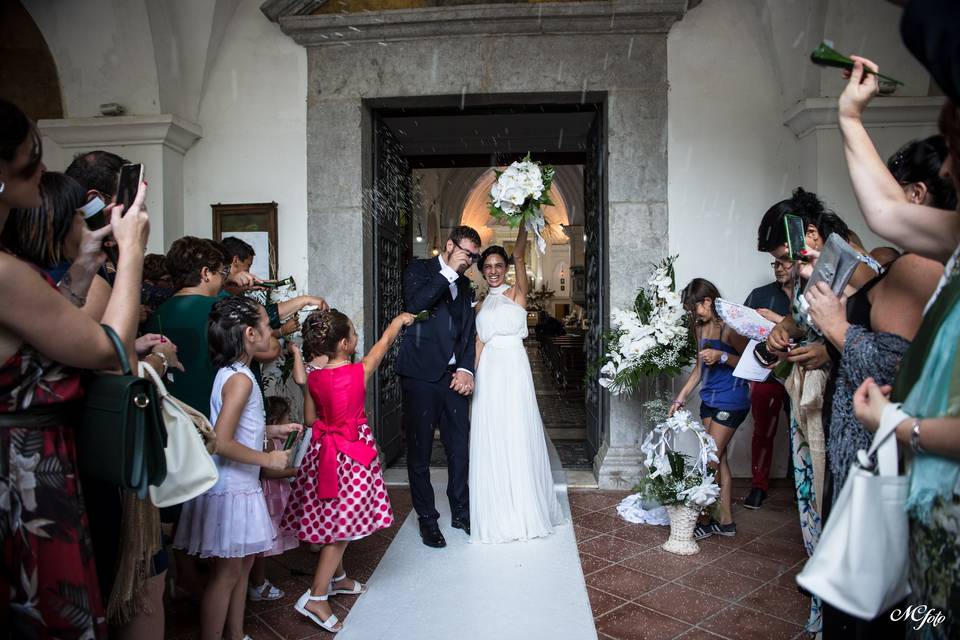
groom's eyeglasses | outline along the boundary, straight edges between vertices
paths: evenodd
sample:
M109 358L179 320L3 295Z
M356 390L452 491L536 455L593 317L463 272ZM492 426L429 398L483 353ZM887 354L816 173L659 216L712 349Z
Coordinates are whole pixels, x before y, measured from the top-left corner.
M451 240L457 248L465 252L471 260L474 263L480 260L481 256L480 254L469 251L464 248L460 245L456 241L451 239Z

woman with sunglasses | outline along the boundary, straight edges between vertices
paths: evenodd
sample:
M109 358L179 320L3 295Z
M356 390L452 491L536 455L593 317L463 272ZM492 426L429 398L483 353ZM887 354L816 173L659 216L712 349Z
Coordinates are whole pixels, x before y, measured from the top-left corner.
M0 511L0 546L3 550L0 583L6 596L0 615L11 637L106 638L101 597L92 555L88 521L80 485L73 470L78 466L73 434L79 419L76 403L83 397L80 369L114 369L119 364L112 343L97 322L79 309L92 279L105 258L98 252L83 253L60 282L60 287L37 267L14 255L0 244L0 347L0 458L6 462L0 470L0 495L5 496ZM137 328L140 277L150 223L143 205L146 189L143 183L125 216L121 205L112 205L108 211L111 224L83 238L95 242L112 233L119 249L119 273L101 321L114 329L131 353ZM7 224L11 209L41 207L40 179L44 171L39 133L24 113L14 105L0 99L0 229Z

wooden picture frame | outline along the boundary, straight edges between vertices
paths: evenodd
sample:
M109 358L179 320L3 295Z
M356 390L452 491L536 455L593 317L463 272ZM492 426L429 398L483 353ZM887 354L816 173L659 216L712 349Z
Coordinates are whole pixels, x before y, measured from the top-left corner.
M263 242L255 242L260 234L266 234L265 242L268 247L268 270L267 279L277 279L278 248L277 202L264 203L225 204L219 203L211 205L213 220L213 240L220 241L227 236L237 236L247 241L255 240L249 244L262 246Z

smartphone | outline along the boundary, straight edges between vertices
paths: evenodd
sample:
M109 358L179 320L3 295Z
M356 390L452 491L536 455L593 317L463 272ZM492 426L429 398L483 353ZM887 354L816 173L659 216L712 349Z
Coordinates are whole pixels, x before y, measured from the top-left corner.
M289 450L293 445L296 441L299 434L297 431L291 431L288 435L285 441L284 446L284 450Z
M798 216L787 213L784 217L784 221L786 237L786 242L788 249L788 259L795 262L801 258L801 250L805 249L805 226L802 219Z
M126 164L122 166L119 174L116 198L116 202L124 207L124 213L132 204L138 191L141 182L143 178L143 165L138 163L136 164Z

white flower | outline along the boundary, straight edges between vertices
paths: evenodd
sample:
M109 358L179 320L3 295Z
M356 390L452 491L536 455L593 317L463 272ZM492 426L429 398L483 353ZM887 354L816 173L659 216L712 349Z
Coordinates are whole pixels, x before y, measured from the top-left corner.
M703 507L708 506L716 501L720 493L720 489L718 485L712 481L712 477L706 475L702 483L678 493L678 498L685 499L688 504Z

